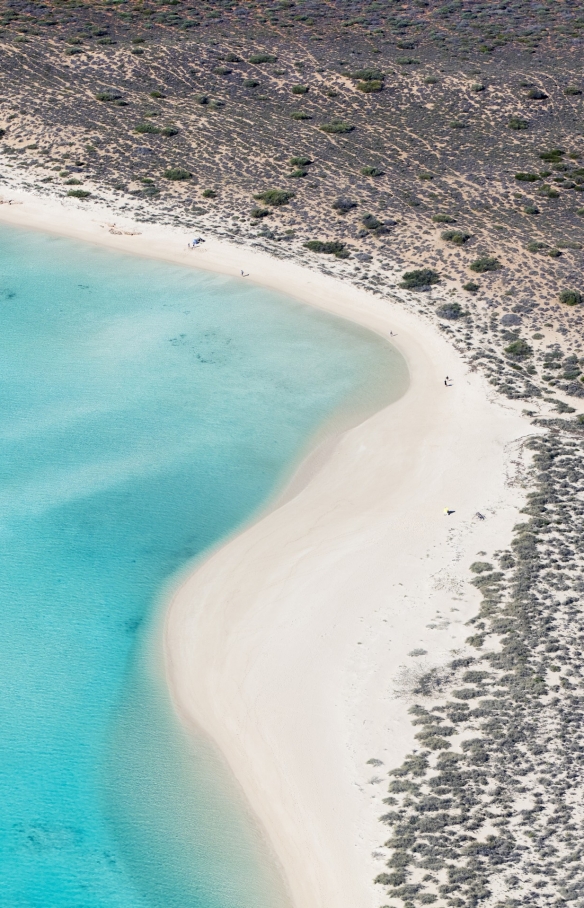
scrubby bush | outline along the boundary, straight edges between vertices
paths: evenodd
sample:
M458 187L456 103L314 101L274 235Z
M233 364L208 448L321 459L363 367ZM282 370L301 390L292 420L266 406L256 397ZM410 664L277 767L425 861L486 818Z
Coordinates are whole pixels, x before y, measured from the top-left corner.
M254 88L259 86L259 81L255 79L251 78L247 79L246 78L243 82L244 87L249 88Z
M582 94L582 90L579 88L575 86L567 86L565 90L564 91L565 94L569 96L577 96Z
M279 207L289 203L288 202L295 196L295 193L291 191L276 189L271 189L255 195L254 198L263 202L272 207Z
M255 219L260 219L265 217L269 215L270 213L269 209L263 208L255 207L250 211L250 216Z
M95 96L98 101L105 102L113 102L121 98L121 94L118 92L110 90L104 90L106 91L97 92Z
M458 302L448 302L437 308L437 313L439 317L449 320L455 320L466 314Z
M538 190L539 194L545 197L550 199L554 199L559 198L560 194L556 189L549 185L545 184Z
M469 281L463 285L463 289L468 292L473 293L477 292L480 288L480 285L473 281Z
M474 92L481 92L485 90L485 85L482 83L478 82L471 84L471 90Z
M360 173L365 176L376 177L383 175L383 171L375 166L365 166L361 168Z
M190 172L184 169L175 167L173 168L169 168L164 171L163 175L166 179L174 181L182 181L190 179L192 175Z
M205 189L202 193L202 197L204 198L208 198L212 199L217 197L217 193L215 190L208 188L209 189Z
M290 115L293 120L303 121L312 119L311 115L303 111L293 111Z
M433 285L437 284L440 280L439 275L435 270L428 268L423 269L417 269L403 274L400 286L405 289L414 290L428 290Z
M332 206L334 210L341 214L345 214L352 209L356 207L356 203L352 201L347 199L339 198L334 202Z
M542 178L537 174L526 172L519 172L515 174L515 179L519 181L528 182L534 182L539 180Z
M179 129L175 126L169 125L164 127L160 130L161 134L166 137L171 137L176 135L179 133Z
M213 71L215 75L216 74L222 76L226 76L232 74L233 70L228 66L220 65L222 66L215 67Z
M524 212L528 214L535 215L539 214L540 212L539 208L535 205L531 204L527 204L529 205L524 206Z
M357 89L365 93L373 93L382 91L383 87L383 82L379 80L372 80L368 81L357 82Z
M241 57L239 57L235 52L230 52L225 54L223 58L227 63L239 63L243 62Z
M539 155L540 159L546 162L551 163L560 163L566 151L558 148L557 148L542 152Z
M166 96L161 92L157 90L153 90L155 91L150 92L150 97L156 99L164 99Z
M311 240L304 243L304 247L316 253L332 254L337 258L345 259L349 257L349 253L344 244L340 242L332 241Z
M448 224L455 223L456 220L452 215L439 213L432 216L432 221L436 223L441 223Z
M76 189L72 189L67 192L67 196L83 200L89 197L92 194L86 190Z
M382 226L382 222L377 219L376 217L371 214L365 214L361 220L366 229L372 231L376 230Z
M385 77L381 71L371 68L365 68L360 70L356 71L351 74L351 78L357 81L364 82L370 82L374 81L379 82L383 82Z
M418 174L419 178L419 179L425 181L430 181L434 179L434 175L433 174L429 172L424 171Z
M579 291L573 290L565 290L560 293L559 298L562 303L569 306L573 306L578 305L582 303L582 295Z
M451 229L442 232L441 237L444 241L450 242L456 245L464 245L472 235L468 232L461 230Z
M161 130L152 123L147 122L139 124L135 127L135 132L142 134L159 134Z
M307 156L295 156L289 159L290 165L300 167L305 167L313 163L312 159Z
M248 61L249 63L258 65L259 64L269 63L273 63L277 61L277 56L275 55L264 53L259 53L251 56Z
M515 359L523 359L532 355L533 351L530 345L525 340L520 338L514 341L505 348L505 352L511 357Z
M502 267L498 259L491 256L481 256L474 261L470 266L471 270L477 273L483 273L497 271Z
M519 117L514 116L509 119L508 124L509 128L518 131L526 130L529 125L528 121Z
M419 65L421 60L408 56L400 56L396 58L396 63L400 65Z
M424 78L424 83L428 85L433 85L437 84L439 80L434 76L430 75L429 75Z
M334 118L331 122L319 126L321 130L328 134L346 134L352 132L355 127L338 118Z
M533 88L528 91L527 96L529 99L536 100L544 100L548 98L546 93L540 89Z
M292 93L298 95L303 95L307 94L309 90L308 86L299 84L292 87Z

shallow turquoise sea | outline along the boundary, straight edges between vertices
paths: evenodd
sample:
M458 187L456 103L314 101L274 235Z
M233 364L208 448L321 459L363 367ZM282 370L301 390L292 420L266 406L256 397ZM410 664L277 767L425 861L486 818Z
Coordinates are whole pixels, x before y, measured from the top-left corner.
M407 382L406 364L381 338L247 283L120 254L56 237L1 227L0 232L0 303L2 343L0 388L0 905L12 908L274 908L287 904L278 869L236 786L210 742L185 734L173 712L152 645L162 592L185 564L253 517L279 488L324 424L346 419L398 397Z

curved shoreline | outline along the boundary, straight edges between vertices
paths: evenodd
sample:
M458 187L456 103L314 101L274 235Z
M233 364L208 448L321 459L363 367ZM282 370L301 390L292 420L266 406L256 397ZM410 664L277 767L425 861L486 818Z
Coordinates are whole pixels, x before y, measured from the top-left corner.
M414 649L426 649L429 664L444 663L469 633L463 623L477 611L478 593L466 584L468 567L479 551L501 546L510 534L522 496L505 485L506 447L530 430L511 405L490 404L482 378L472 373L436 329L401 307L294 264L212 239L195 251L177 248L180 234L168 229L140 226L141 237L109 235L92 212L67 211L31 200L19 207L0 206L0 220L66 234L122 250L238 276L243 263L252 280L386 335L409 362L411 386L401 399L342 435L317 473L296 493L213 553L173 594L166 616L165 645L169 683L180 714L210 735L219 746L269 838L297 908L373 908L383 899L372 880L384 868L383 857L371 857L384 835L378 821L385 789L373 779L399 763L415 742L407 714L408 702L392 694L399 671L415 670ZM477 509L489 516L483 523L472 519ZM454 377L453 388L444 388L444 374ZM371 757L384 762L378 769L366 765ZM445 505L455 511L448 519L442 514Z

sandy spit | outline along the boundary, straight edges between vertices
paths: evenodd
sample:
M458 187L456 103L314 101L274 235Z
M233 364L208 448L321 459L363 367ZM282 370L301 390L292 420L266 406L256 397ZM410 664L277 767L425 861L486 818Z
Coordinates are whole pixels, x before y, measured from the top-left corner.
M127 251L237 276L245 269L246 278L363 325L391 339L407 360L412 382L402 399L341 436L307 476L300 490L210 555L171 595L164 631L167 677L176 707L183 720L202 728L218 744L270 841L296 908L376 908L387 899L373 877L385 869L384 828L378 821L387 792L386 775L416 743L407 715L413 678L422 670L447 663L472 631L464 623L477 612L479 595L469 583L469 563L507 544L521 504L522 441L532 430L515 405L495 401L479 374L472 373L435 327L398 302L376 297L339 280L211 237L202 247L189 251L184 232L150 225L135 226L106 211L12 194L16 204L0 204L0 220L67 235Z

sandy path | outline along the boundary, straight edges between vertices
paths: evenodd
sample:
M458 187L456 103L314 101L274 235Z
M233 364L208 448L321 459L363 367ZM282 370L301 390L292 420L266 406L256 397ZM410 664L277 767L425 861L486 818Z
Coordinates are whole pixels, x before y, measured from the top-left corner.
M471 632L463 623L476 612L479 596L468 584L468 566L480 553L506 545L522 497L506 480L520 439L532 430L511 405L491 403L481 376L469 373L460 358L433 327L406 309L295 265L212 240L196 251L186 250L186 236L168 228L141 225L142 236L111 234L108 225L116 219L105 211L41 202L21 195L22 205L0 205L0 220L46 229L121 249L239 276L242 266L257 281L389 335L408 361L412 382L404 398L344 435L298 494L212 554L172 596L164 636L168 678L178 710L186 721L198 724L217 742L269 837L298 908L369 908L386 900L372 878L383 869L383 828L378 822L387 786L380 781L415 743L407 716L408 698L397 693L416 666L446 663ZM455 380L450 388L443 387L446 372ZM413 649L427 650L421 658L408 655ZM478 509L488 517L482 523L473 516ZM383 761L383 766L366 765L370 757ZM455 512L445 518L445 505Z

